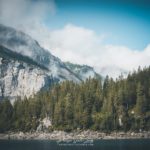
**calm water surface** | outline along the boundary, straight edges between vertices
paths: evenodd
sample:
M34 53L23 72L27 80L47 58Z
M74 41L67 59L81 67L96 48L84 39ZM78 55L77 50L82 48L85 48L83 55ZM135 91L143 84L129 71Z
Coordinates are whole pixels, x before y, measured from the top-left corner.
M0 140L0 150L71 150L69 149L74 150L150 150L150 139L141 139L136 140L104 140L86 141L69 141L65 142L59 141L41 140Z

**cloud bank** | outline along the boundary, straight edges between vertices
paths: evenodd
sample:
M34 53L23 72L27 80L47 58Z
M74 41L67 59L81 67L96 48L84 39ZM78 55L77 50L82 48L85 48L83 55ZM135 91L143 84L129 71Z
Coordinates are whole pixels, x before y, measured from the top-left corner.
M45 18L47 14L54 15L56 10L55 4L52 0L48 3L45 1L36 1L36 2L29 0L0 0L0 23L17 28L29 34L35 39L45 48L49 50L53 54L60 58L64 61L69 61L75 63L82 64L86 64L91 66L95 68L97 72L98 72L104 76L108 74L109 75L114 78L121 74L121 72L126 73L133 70L138 68L138 66L144 67L150 65L150 45L147 46L143 51L135 50L129 48L124 46L116 45L110 45L104 44L106 39L109 38L107 35L99 35L93 30L82 27L77 26L69 23L65 26L63 28L51 31L43 22L43 18Z
M92 30L70 24L68 24L63 28L58 30L50 31L49 30L45 28L42 32L45 36L41 36L44 38L37 38L41 45L46 48L50 50L52 53L60 58L64 61L69 61L75 63L82 64L86 64L91 66L95 68L97 72L98 72L104 76L108 75L115 78L119 76L121 73L125 74L131 71L138 69L139 66L143 67L148 66L150 65L150 45L147 46L143 51L135 50L129 48L124 46L113 45L109 45L105 44L104 45L105 39L109 38L105 35L98 35Z
M26 0L0 0L0 23L21 29L25 28L26 27L31 29L38 24L42 24L43 20L47 15L51 15L55 14L56 9L54 1L52 0L47 1L47 0Z

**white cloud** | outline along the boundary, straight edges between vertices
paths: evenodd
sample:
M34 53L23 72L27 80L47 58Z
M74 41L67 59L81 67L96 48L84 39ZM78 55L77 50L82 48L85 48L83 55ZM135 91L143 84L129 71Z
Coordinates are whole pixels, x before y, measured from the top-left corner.
M35 2L32 0L0 0L0 23L2 23L9 26L16 27L20 29L27 26L28 28L32 29L36 24L40 24L46 16L46 15L50 15L54 14L56 10L55 8L55 4L53 0L45 1L46 0L41 1L37 1Z
M67 24L64 28L58 30L50 31L45 27L41 32L42 37L41 35L37 39L40 43L43 46L48 49L55 55L62 59L64 61L69 61L74 63L83 64L87 64L94 67L96 71L105 76L106 75L108 74L113 77L116 77L122 73L120 72L128 72L138 68L140 66L142 67L150 65L150 45L149 45L142 51L137 50L133 50L124 46L107 45L103 44L104 39L105 41L106 36L100 36L96 34L93 30L85 29L87 28L79 27L71 24ZM36 35L35 38L37 37Z

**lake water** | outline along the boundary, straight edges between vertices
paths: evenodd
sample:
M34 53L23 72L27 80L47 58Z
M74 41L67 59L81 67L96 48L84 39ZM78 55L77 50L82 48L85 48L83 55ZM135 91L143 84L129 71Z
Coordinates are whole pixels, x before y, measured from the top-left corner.
M150 150L150 139L140 139L132 140L132 139L130 140L89 140L83 140L65 141L59 141L41 140L0 140L0 150L71 150L69 149L74 150Z

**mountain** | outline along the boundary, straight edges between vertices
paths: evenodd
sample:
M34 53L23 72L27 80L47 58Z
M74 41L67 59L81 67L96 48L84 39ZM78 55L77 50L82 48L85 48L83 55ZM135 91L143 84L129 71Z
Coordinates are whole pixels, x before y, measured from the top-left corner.
M49 75L50 75L56 78L61 81L66 80L72 80L76 82L79 82L80 80L74 73L70 71L60 59L54 56L47 50L46 50L39 45L38 42L33 39L28 35L20 31L18 31L10 27L7 27L3 25L0 25L0 45L4 46L6 48L14 52L16 52L24 56L26 56L30 58L35 62L36 62L49 70Z
M23 99L26 95L28 97L34 94L43 89L45 89L49 88L51 84L58 81L57 78L54 78L48 74L48 72L47 68L44 67L35 62L31 59L26 56L22 56L22 55L12 51L8 49L3 46L0 46L0 99L9 98L7 99L13 100L17 98L17 96L19 96Z
M66 80L70 80L75 82L79 82L89 77L101 77L94 70L93 68L85 65L79 65L68 63L70 62L64 63L58 58L54 56L47 50L41 47L38 42L33 39L28 35L22 32L10 27L5 26L0 24L0 99L6 98L14 100L19 96L22 98L31 96L31 95L35 94L43 89L48 89L53 83L60 82Z
M86 79L90 77L93 78L101 79L102 78L99 74L95 72L94 68L89 66L85 65L74 64L69 62L65 62L65 64L67 67L69 69L81 79L85 81Z

